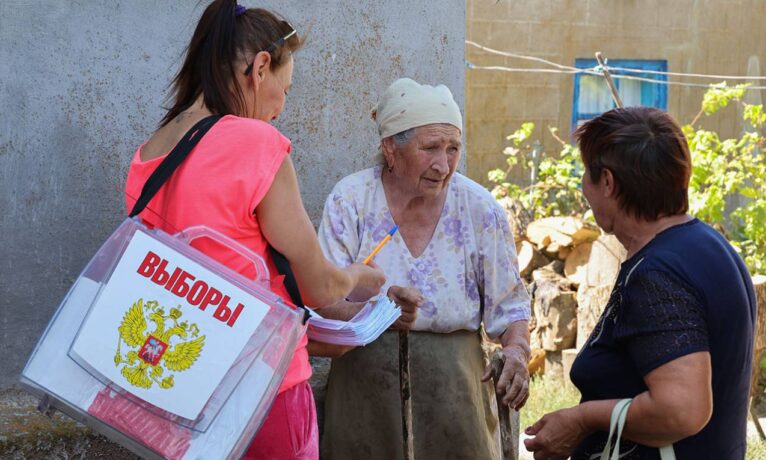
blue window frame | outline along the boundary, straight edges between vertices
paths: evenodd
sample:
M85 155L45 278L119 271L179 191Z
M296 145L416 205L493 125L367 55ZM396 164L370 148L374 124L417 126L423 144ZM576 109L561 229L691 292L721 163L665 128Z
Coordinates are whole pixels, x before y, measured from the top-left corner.
M572 131L587 120L597 117L602 113L615 107L608 87L601 75L575 74L572 116ZM667 110L667 85L658 83L616 78L614 81L620 96L625 106L647 106ZM667 60L614 60L610 59L607 64L611 67L667 72ZM627 72L615 70L611 73L618 75L622 74L667 81L667 75ZM597 64L596 59L576 59L575 68L594 68Z

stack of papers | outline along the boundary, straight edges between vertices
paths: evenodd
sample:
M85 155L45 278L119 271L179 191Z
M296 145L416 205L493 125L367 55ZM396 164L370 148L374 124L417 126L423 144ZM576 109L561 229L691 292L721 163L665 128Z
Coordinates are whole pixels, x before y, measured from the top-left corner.
M401 309L386 296L381 296L378 300L369 302L349 321L336 320L323 318L313 311L308 323L308 337L313 340L332 344L352 346L363 346L375 340L401 316Z

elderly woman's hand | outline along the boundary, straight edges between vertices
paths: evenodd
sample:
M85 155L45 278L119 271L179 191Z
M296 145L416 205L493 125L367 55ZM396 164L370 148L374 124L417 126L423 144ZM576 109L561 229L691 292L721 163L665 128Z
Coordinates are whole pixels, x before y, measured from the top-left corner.
M387 296L394 302L401 307L402 314L392 327L392 329L401 330L409 330L415 321L417 316L417 309L424 303L424 298L418 289L399 286L391 286L388 291Z
M514 347L507 347L503 349L505 359L502 372L497 382L496 391L498 394L503 395L503 403L518 411L524 406L529 394L529 373L527 365L527 355ZM484 382L489 381L492 377L490 364L488 365L482 378Z
M579 410L579 405L547 414L530 427L525 430L526 434L534 437L523 441L527 450L534 453L534 459L556 460L568 458L576 448L589 433L586 427Z
M529 394L529 379L528 362L530 353L528 324L526 320L514 321L500 337L503 347L502 352L505 358L502 372L497 382L496 389L497 394L503 395L503 403L516 410L520 410L525 404ZM491 364L488 364L482 379L483 383L489 381L492 377Z

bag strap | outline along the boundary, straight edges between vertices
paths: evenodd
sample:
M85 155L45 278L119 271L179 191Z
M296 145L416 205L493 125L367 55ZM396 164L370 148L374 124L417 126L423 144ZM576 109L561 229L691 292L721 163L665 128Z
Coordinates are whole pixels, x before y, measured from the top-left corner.
M619 452L620 446L619 442L625 419L627 415L628 409L633 399L621 399L614 407L611 413L609 434L608 435L605 447L600 456L600 460L614 460L619 458ZM613 445L612 441L616 431L617 438Z
M592 459L598 458L601 460L618 460L622 457L620 454L620 442L623 429L626 421L628 410L633 400L629 398L620 400L614 407L611 414L610 423L610 429L605 447L601 454L595 454L590 457ZM661 460L676 460L672 444L659 448L659 452ZM616 439L612 445L612 439L616 434Z
M670 445L659 448L659 451L661 460L676 460L676 458L672 444Z
M169 178L181 163L186 159L193 148L197 145L200 140L207 132L223 115L211 115L200 120L191 128L148 178L142 189L141 194L135 203L128 217L134 217L142 212L163 185Z
M303 324L307 322L310 317L310 312L303 302L302 298L300 294L294 274L290 266L289 262L284 255L277 251L273 246L269 245L268 248L274 263L279 273L284 276L284 285L292 301L298 308L302 308L304 311Z

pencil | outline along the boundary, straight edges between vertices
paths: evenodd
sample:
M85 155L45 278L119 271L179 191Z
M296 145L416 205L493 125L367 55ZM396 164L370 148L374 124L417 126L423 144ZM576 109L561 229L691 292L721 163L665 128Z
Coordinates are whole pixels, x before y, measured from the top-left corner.
M378 244L373 250L367 258L362 262L366 265L369 264L377 253L381 250L384 245L391 239L398 229L398 225L395 225L388 233Z

